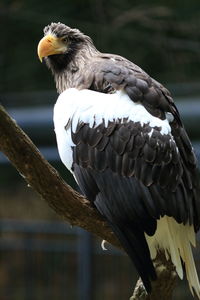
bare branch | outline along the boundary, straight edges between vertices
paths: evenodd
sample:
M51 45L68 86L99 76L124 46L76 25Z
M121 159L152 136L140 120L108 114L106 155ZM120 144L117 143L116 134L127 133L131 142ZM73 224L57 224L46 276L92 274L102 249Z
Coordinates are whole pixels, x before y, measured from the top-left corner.
M8 115L1 105L0 107L0 149L8 158L31 187L38 192L47 203L63 218L72 225L80 226L116 246L120 247L119 243L107 224L94 208L90 205L89 201L75 191L68 185L64 181L59 175L57 171L46 161L29 138L9 115Z
M132 297L129 299L132 300L168 300L172 299L172 294L177 282L177 273L175 272L175 268L171 261L172 260L166 260L164 253L160 252L159 252L154 262L154 267L155 267L158 278L159 279L153 282L152 283L152 293L148 295L140 278L139 280L138 280Z

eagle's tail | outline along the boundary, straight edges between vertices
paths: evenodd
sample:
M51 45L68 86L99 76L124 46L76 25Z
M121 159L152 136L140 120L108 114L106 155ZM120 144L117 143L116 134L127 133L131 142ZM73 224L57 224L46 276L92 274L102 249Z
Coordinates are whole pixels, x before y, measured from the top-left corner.
M193 226L188 224L179 224L171 217L164 216L157 221L157 229L155 234L151 237L146 234L146 238L150 251L152 260L155 258L158 249L164 249L167 260L170 256L173 263L180 278L183 279L183 270L181 258L185 266L186 275L191 292L194 297L194 291L200 300L200 286L198 277L194 261L192 252L191 245L195 246L195 234Z

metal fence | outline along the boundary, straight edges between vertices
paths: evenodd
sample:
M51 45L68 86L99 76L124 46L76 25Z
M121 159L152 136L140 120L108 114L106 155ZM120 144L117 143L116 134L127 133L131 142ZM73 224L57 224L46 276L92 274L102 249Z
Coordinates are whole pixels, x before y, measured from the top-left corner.
M108 244L106 252L101 247L101 241L91 236L91 234L77 227L72 228L68 225L61 222L35 221L23 221L17 220L5 219L0 221L0 300L45 300L43 299L56 300L128 300L136 282L137 275L128 257ZM193 300L186 282L179 282L174 298L174 300ZM197 266L199 267L200 262L199 255L195 255Z
M128 258L120 252L108 246L109 250L105 251L101 250L101 241L95 239L87 232L77 227L71 228L66 224L59 222L35 221L0 220L0 300L37 300L50 299L62 300L66 299L70 300L115 299L127 299L131 292L131 288L134 284L136 276Z

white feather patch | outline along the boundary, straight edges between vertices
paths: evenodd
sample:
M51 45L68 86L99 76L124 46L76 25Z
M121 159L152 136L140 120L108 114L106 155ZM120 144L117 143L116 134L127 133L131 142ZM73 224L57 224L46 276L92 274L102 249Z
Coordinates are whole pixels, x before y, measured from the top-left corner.
M73 133L76 129L78 122L88 123L90 127L97 126L104 121L106 127L109 121L115 121L126 118L134 122L139 122L143 127L143 124L148 124L152 127L161 127L160 133L164 135L171 133L171 128L167 119L162 120L151 115L141 104L133 102L124 91L118 91L113 94L106 94L88 90L79 90L74 88L70 88L60 94L54 108L54 123L59 152L61 159L68 169L71 169L72 163L72 152L71 147L74 145L71 139L71 125L72 127ZM69 124L69 119L71 122L66 131L65 124Z
M200 286L198 277L194 261L192 252L191 245L195 246L195 234L193 226L188 224L178 224L172 217L164 216L157 221L157 229L154 236L145 235L150 251L152 260L156 257L157 251L159 249L164 249L167 260L170 256L173 263L180 278L183 279L183 270L181 262L181 257L185 264L186 274L190 289L193 295L193 289L200 299Z

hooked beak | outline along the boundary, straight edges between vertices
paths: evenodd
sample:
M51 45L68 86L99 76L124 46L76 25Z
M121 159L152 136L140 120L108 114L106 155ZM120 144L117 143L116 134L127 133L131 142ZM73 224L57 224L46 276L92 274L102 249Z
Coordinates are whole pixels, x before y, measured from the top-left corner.
M37 51L38 55L39 58L42 63L42 61L43 58L51 55L57 54L61 54L66 53L67 49L67 45L61 40L63 39L58 38L55 36L51 34L48 34L41 39L38 45Z

